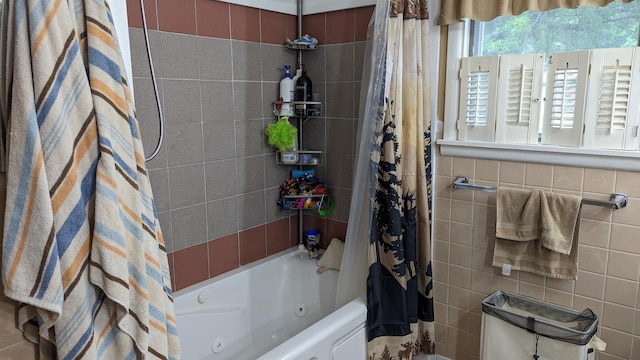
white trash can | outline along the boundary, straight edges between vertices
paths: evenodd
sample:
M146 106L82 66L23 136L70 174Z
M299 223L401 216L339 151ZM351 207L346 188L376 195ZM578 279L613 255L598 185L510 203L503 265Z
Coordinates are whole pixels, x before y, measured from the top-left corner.
M597 330L598 322L597 316L588 308L582 311L550 303L526 296L499 290L485 298L482 303L483 312L482 317L480 360L529 360L533 359L546 360L560 359L565 360L594 360L594 349L590 343Z

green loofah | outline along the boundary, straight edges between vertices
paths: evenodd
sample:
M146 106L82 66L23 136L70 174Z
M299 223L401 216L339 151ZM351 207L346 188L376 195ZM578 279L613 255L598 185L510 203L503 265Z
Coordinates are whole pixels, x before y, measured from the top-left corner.
M268 137L268 144L276 148L281 152L283 152L291 148L297 135L297 128L291 124L286 116L282 116L274 123L269 124L265 130L265 133Z

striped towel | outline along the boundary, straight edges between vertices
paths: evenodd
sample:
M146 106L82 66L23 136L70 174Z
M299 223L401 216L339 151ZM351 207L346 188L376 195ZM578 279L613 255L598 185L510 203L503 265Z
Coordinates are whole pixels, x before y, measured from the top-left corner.
M144 358L179 359L179 347L166 253L145 165L139 131L109 8L104 0L5 0L3 12L7 31L3 39L4 53L0 78L0 102L7 132L7 197L3 245L2 272L5 295L19 302L18 323L27 338L40 344L40 359L125 359Z

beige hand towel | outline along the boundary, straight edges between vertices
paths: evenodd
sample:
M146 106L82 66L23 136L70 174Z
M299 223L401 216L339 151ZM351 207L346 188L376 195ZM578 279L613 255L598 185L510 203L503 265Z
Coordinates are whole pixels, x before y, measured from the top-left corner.
M582 198L580 196L560 194L545 192L541 199L540 207L541 229L540 239L543 247L564 254L569 255L571 251L574 235L579 219Z
M497 193L496 237L518 241L526 241L538 239L539 235L540 217L540 199L543 194L541 190L524 190L512 188L498 188Z
M513 270L525 271L548 277L563 279L577 279L577 258L578 218L581 198L558 194L544 193L540 190L531 191L514 189L499 189L497 203L496 238L493 259L493 266L501 267L506 264L511 266Z

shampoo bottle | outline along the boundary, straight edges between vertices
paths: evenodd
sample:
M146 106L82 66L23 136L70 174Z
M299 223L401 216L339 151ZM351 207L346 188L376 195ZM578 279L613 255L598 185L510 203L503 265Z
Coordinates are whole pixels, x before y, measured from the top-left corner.
M305 67L301 63L302 72L301 76L297 79L296 84L295 101L312 101L312 83L311 79L307 76Z
M285 73L283 78L280 82L279 94L280 100L283 102L281 106L279 115L293 116L293 106L290 102L294 101L294 83L290 71L290 65L284 65Z

